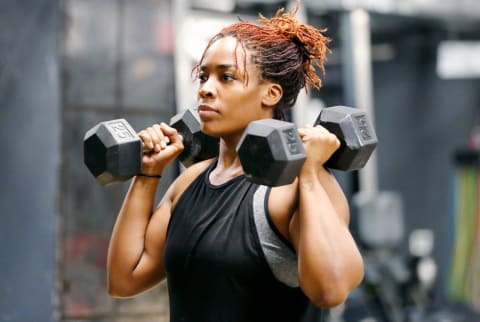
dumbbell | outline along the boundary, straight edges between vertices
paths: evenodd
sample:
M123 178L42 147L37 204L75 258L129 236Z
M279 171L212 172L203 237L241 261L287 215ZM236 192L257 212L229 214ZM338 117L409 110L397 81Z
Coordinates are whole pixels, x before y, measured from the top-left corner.
M101 122L86 132L84 139L84 163L100 184L106 185L125 181L140 172L142 163L142 154L148 152L141 140L129 123L124 119L116 119L108 121ZM176 129L182 138L184 149L178 158L186 168L196 162L218 156L218 139L204 134L201 131L199 118L196 110L189 109L172 117L169 122L170 126Z
M250 123L241 138L237 147L237 152L246 176L251 181L260 184L271 186L278 186L292 183L302 167L306 157L302 142L294 124L273 119L263 119ZM323 109L313 125L321 125L337 136L341 143L340 147L329 159L325 164L327 168L346 171L361 169L365 165L377 144L377 139L374 129L365 112L358 109L344 106L336 106Z

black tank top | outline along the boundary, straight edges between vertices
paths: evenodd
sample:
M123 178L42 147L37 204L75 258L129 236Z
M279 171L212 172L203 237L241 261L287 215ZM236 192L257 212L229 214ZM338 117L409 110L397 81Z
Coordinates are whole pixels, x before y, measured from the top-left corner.
M254 223L252 201L254 193L259 186L248 181L245 176L239 176L219 186L212 185L209 181L209 175L216 163L214 162L200 175L193 181L180 198L172 214L167 232L165 251L165 267L169 292L170 312L170 322L300 322L307 309L308 300L298 287L289 287L275 278L265 258Z

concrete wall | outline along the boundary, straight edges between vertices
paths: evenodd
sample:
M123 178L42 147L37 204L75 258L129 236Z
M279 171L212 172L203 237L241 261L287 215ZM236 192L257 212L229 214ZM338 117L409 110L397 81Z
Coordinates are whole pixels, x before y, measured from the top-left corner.
M56 0L30 0L28 1L1 1L0 6L0 147L1 160L0 175L2 181L0 188L0 321L20 321L25 322L54 321L56 230L56 216L60 157L59 146L60 121L57 46L58 5Z

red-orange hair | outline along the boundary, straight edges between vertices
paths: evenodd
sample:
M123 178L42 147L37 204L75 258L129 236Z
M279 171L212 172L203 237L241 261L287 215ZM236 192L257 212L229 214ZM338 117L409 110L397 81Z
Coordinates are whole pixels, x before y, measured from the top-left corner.
M243 50L250 49L252 62L261 70L262 78L276 83L282 86L283 95L275 110L274 118L283 118L283 109L292 107L295 103L300 89L305 87L307 91L311 88L319 89L323 83L317 73L317 67L323 73L325 72L324 65L330 39L323 35L326 29L317 29L309 25L301 23L295 18L299 5L299 0L294 8L291 12L284 13L284 9L279 9L273 17L269 19L260 14L259 24L243 21L238 22L226 27L210 39L200 60L193 70L195 77L197 77L206 52L215 41L228 36L235 37L239 42L236 46L241 46ZM246 74L246 54L243 63L245 74L245 81L248 82L248 74Z

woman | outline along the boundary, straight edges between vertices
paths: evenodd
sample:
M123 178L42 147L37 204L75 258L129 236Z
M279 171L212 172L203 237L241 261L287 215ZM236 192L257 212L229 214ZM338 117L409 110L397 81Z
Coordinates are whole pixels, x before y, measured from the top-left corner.
M342 303L363 278L363 265L360 253L349 231L349 208L343 192L333 176L323 165L340 144L336 137L320 126L298 129L308 157L293 184L277 187L266 187L249 182L244 175L236 150L237 143L250 121L267 118L283 119L283 110L293 106L301 88L320 87L321 82L315 71L316 66L322 70L329 40L313 27L299 23L294 17L299 3L293 12L283 13L282 9L271 19L260 16L260 25L242 21L227 27L212 38L194 72L199 83L197 98L203 133L221 138L218 158L197 163L185 170L171 185L156 208L153 203L162 171L184 149L178 133L164 123L147 128L138 135L153 152L143 157L142 173L134 178L120 211L113 231L108 253L108 278L110 295L120 297L133 296L154 286L166 277L168 283L171 321L300 321L309 300L319 307L330 307Z

